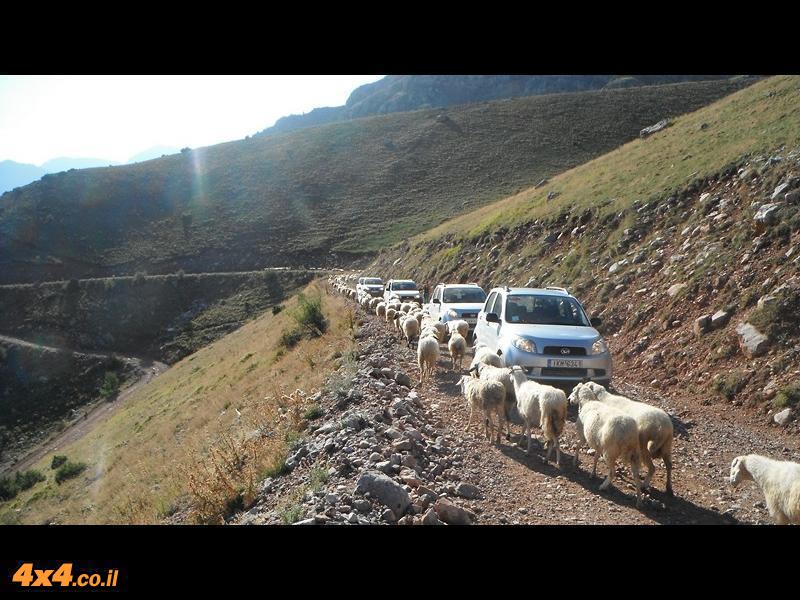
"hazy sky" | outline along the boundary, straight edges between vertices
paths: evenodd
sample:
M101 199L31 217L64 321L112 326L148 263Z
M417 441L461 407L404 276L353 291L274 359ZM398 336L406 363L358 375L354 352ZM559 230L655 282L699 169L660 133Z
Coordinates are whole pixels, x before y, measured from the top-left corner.
M282 116L307 112L316 107L343 105L351 92L360 85L377 80L382 76L337 75L227 76L0 76L0 161L7 159L38 165L52 158L63 156L100 158L125 163L132 155L157 145L192 148L243 138L272 125Z

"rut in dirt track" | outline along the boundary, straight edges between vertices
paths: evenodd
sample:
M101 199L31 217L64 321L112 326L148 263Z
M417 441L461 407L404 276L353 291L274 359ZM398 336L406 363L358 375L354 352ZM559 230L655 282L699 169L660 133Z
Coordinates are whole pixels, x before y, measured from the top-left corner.
M465 450L464 478L480 488L483 496L466 505L480 513L480 523L559 524L692 524L771 523L761 492L753 482L747 482L734 491L727 486L731 460L740 454L757 453L783 460L800 460L797 440L781 431L749 422L726 405L702 405L699 398L686 398L678 401L660 396L653 390L626 380L623 374L617 374L613 387L617 392L662 408L671 415L675 430L673 483L675 497L665 495L665 468L658 459L650 493L644 495L642 509L635 507L635 490L627 467L618 466L614 487L604 492L597 490L607 472L603 459L598 462L598 478L591 478L592 457L582 451L578 470L572 467L577 437L575 426L576 408L570 407L567 426L561 440L561 468L544 460L545 454L540 443L526 456L522 427L512 425L512 439L493 446L484 438L482 426L473 422L472 429L465 433L468 411L457 384L462 372L452 371L446 345L440 344L441 354L434 378L416 387L423 402L442 422L444 434L461 441ZM393 332L398 341L389 350L397 366L418 379L415 348L409 348L398 332ZM368 313L365 317L391 332L389 326Z

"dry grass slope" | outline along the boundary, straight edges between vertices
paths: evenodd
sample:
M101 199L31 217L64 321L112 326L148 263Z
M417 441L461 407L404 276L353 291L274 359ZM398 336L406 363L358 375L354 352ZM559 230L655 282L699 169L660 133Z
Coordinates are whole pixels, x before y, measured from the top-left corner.
M326 377L346 356L353 343L353 322L341 296L327 296L320 284L312 284L305 291L310 297L319 294L329 326L324 336L300 341L291 351L279 347L280 332L295 325L291 315L298 301L293 297L276 316L270 312L184 359L140 391L125 407L82 439L56 453L89 464L85 472L57 486L49 469L52 456L47 456L35 467L48 475L48 480L19 495L14 501L0 506L2 522L41 523L157 523L180 510L187 520L218 523L225 511L248 501L255 483L281 466L293 438L301 434L304 413L312 408L297 389L309 392L322 386Z

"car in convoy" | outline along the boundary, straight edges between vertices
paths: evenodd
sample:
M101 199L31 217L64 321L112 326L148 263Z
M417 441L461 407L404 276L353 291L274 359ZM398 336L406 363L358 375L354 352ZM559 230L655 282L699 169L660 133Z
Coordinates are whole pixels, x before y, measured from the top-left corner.
M408 280L392 279L387 282L383 296L385 301L389 301L393 296L402 301L415 301L422 302L422 295L416 283L412 280Z
M478 315L475 331L476 343L487 346L503 358L507 366L518 365L524 369L529 379L552 385L571 386L586 378L606 386L610 383L612 374L612 359L606 343L595 327L601 324L600 318L589 319L581 303L563 288L521 288L499 287L491 290L482 309Z
M461 284L448 284L440 283L434 288L430 302L426 306L432 318L445 323L456 320L464 320L469 324L470 332L474 331L478 315L484 304L487 296L485 291L475 283Z
M381 278L367 277L360 277L358 281L356 288L358 295L368 294L374 297L379 297L383 296L384 290L384 283Z

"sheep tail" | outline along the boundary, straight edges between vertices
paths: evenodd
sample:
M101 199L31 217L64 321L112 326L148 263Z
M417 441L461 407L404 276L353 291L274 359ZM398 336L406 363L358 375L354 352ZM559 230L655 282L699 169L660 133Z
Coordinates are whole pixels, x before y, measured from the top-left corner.
M661 440L649 440L647 444L647 449L651 457L655 458L660 457L665 445L668 440L667 436L663 436Z
M559 425L558 420L554 420L550 411L546 411L542 416L540 425L547 439L557 440L561 433L563 426Z

